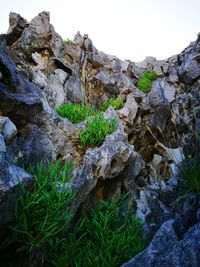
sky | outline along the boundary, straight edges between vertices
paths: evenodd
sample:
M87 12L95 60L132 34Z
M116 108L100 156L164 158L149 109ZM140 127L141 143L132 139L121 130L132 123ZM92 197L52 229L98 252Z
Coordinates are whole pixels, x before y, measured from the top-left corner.
M0 33L6 33L9 26L9 15L10 11L18 13L29 21L34 18L37 14L45 10L50 12L50 21L53 25L56 31L61 35L63 39L72 39L78 30L82 34L88 34L96 48L108 54L114 55L122 59L129 59L133 61L141 61L147 56L152 56L158 59L164 59L173 55L181 52L190 42L195 40L200 29L200 0L97 0L16 0L3 0L0 11L1 16Z

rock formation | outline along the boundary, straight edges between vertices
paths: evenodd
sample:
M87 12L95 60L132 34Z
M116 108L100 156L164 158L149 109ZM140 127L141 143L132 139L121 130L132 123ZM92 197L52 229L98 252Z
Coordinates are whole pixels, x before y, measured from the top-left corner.
M13 206L17 196L17 185L20 180L26 181L27 187L31 186L31 176L16 164L20 163L26 164L48 160L76 161L78 165L77 174L73 187L79 192L73 207L76 209L87 200L97 201L102 198L109 199L122 190L131 192L131 200L136 205L136 215L144 221L146 232L152 235L158 230L149 247L124 266L199 266L199 259L197 254L200 248L195 237L200 230L197 216L200 206L199 199L195 198L196 208L191 210L190 216L197 218L191 221L187 220L183 239L179 240L176 235L175 225L178 219L184 221L188 199L177 204L176 200L178 196L177 179L177 166L185 157L195 153L196 146L193 139L199 141L200 111L200 36L180 54L161 61L148 57L142 62L136 63L128 60L122 61L114 56L107 55L97 50L87 35L76 34L71 44L65 44L50 23L50 17L48 12L42 12L29 23L17 13L10 13L10 26L7 34L0 35L0 193L0 249L4 249L8 245L5 241L7 237L5 230L7 226L13 219ZM78 146L78 133L80 129L85 127L85 123L73 124L69 120L61 118L55 111L58 105L67 102L90 104L97 108L109 98L119 96L125 101L124 107L117 111L110 107L105 113L104 117L115 117L118 121L118 129L112 134L107 136L102 146L81 151ZM149 70L155 70L158 76L152 85L152 90L146 94L137 89L137 83L142 74ZM193 256L191 265L187 258L180 259L183 252ZM175 254L180 256L170 265L169 261ZM161 240L170 240L169 244L165 242L160 248ZM157 255L164 252L159 262ZM157 249L157 254L149 254ZM188 244L192 246L191 250L187 248Z

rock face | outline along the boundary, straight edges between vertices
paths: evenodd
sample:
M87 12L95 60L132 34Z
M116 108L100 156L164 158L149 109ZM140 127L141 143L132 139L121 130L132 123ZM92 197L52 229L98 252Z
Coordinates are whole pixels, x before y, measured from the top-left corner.
M0 249L2 249L8 245L10 241L6 236L7 226L9 224L13 221L14 217L14 208L16 201L18 198L18 185L20 181L24 181L25 184L28 190L31 188L31 175L30 175L22 169L9 162L6 155L7 150L6 146L17 133L15 125L7 118L1 116L0 119L0 215L1 213L0 220Z
M73 185L75 189L78 189L79 193L77 197L76 205L79 206L87 197L94 189L96 186L97 190L96 199L92 200L95 201L101 199L110 199L115 193L120 192L120 187L122 182L125 178L124 176L125 170L130 173L126 176L126 179L134 179L140 172L144 166L143 162L141 158L135 151L133 146L128 144L127 134L125 134L123 130L123 126L119 124L118 129L111 135L107 136L103 144L100 148L90 149L85 153L83 165ZM106 117L117 117L116 112L111 108L105 116ZM134 164L130 166L130 163L134 163ZM131 172L132 168L135 170Z
M200 62L199 58L200 44L199 35L196 41L192 43L180 54L162 61L149 57L142 62L121 61L117 57L108 55L97 50L87 35L82 36L78 31L71 44L65 44L50 23L50 16L48 12L42 12L32 20L28 22L18 14L11 12L9 21L10 25L8 33L0 36L0 190L0 214L10 213L4 218L11 218L7 221L0 221L0 248L3 247L5 236L2 234L8 221L12 220L13 202L9 202L11 197L16 201L18 180L31 181L31 177L21 168L17 167L18 163L26 164L48 160L76 161L78 165L76 178L72 186L78 191L74 206L75 210L90 200L96 203L100 199L112 199L115 194L121 191L131 191L131 200L134 204L137 216L143 220L146 232L152 235L160 228L157 236L166 236L170 240L168 253L163 256L161 266L167 266L169 255L173 256L172 248L177 249L177 256L181 252L179 248L191 243L195 251L199 249L195 236L199 228L197 221L191 225L187 223L184 239L180 241L173 231L171 219L175 220L181 217L185 221L185 215L184 201L174 206L179 194L176 175L178 170L177 165L187 156L193 156L197 147L195 142L200 139L200 99L199 95L200 85ZM87 126L87 121L79 124L74 124L58 115L55 110L58 105L68 102L90 104L97 108L111 97L120 97L125 101L122 109L116 111L110 108L104 113L105 118L114 117L118 122L118 127L115 132L106 138L102 146L88 149L84 151L79 149L79 130ZM146 94L140 91L137 87L138 80L144 72L154 69L159 77L153 82L151 91ZM149 248L137 256L148 262ZM157 239L156 235L150 246L152 250L157 249ZM181 266L180 256L173 262ZM197 255L193 255L194 267L197 261ZM184 248L186 253L190 254L192 250ZM188 260L184 258L186 266Z
M189 229L182 240L179 239L176 234L173 227L173 221L169 220L162 225L159 230L156 234L148 247L142 252L128 262L122 265L122 267L158 267L162 266L175 267L199 267L200 257L199 251L200 251L199 233L200 229L200 224L199 222Z

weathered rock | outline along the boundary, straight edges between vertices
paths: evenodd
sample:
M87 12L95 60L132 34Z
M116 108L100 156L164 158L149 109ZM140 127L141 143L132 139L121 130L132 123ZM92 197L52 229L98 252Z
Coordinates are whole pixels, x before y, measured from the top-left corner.
M11 241L9 234L10 233L6 234L8 225L14 220L14 211L15 205L19 197L19 182L23 181L26 187L30 189L32 185L31 182L33 176L30 175L22 169L9 162L6 155L6 147L3 136L4 135L0 134L0 215L1 213L0 220L0 250L4 248L9 245Z
M24 29L28 26L28 22L18 14L11 12L9 15L9 23L10 25L8 31L7 30L6 41L7 45L11 45L16 41L18 40L22 33Z
M55 32L53 26L48 22L50 21L49 12L44 11L34 18L23 32L21 38L21 42L19 43L21 47L26 54L27 56L31 56L32 53L41 49L50 48L52 53L54 54L56 58L59 58L62 54L63 56L64 49L64 45L61 37L56 33Z
M111 179L116 179L123 175L123 172L128 169L130 162L136 164L131 166L132 172L131 180L142 170L142 166L136 165L138 154L134 151L134 147L128 144L127 139L127 135L123 131L123 127L119 125L119 128L111 135L107 136L103 144L100 148L88 149L85 155L83 165L76 180L75 181L73 187L79 191L77 200L75 205L78 207L87 197L92 191L95 187L99 181L103 181ZM107 119L114 110L110 107L110 112L108 109Z
M146 57L144 61L139 62L135 62L135 64L134 64L137 69L143 73L143 72L154 69L158 75L162 75L163 73L162 67L165 63L167 66L167 63L163 60L158 60L154 57ZM166 66L165 67L166 69Z
M171 167L173 175L176 175L178 170L178 167L180 164L185 158L182 147L176 148L174 149L166 147L161 143L159 142L158 141L155 145L156 148L160 151L162 151L162 155L166 156L169 159L167 160L174 162L171 165Z
M118 112L119 117L124 121L124 123L128 125L129 127L132 126L138 110L138 104L137 104L133 95L134 94L129 94L127 97L126 102L123 108L120 110Z
M2 135L1 133L0 136L0 165L2 168L5 162L5 156L6 148L3 136Z
M1 116L0 117L0 132L3 136L6 143L9 143L17 133L17 131L16 127L9 119L9 118Z
M80 77L71 76L66 82L64 88L65 93L66 97L67 100L72 102L75 103L80 103L85 102L85 89L80 79Z
M199 267L200 257L199 250L200 252L200 243L198 238L200 231L200 222L191 227L184 237L183 240L179 240L174 230L173 225L173 220L169 220L163 224L156 234L148 247L142 252L136 256L128 262L123 264L122 267L158 267L162 266L173 267Z
M181 81L187 84L192 84L196 79L200 77L200 66L199 62L200 56L198 48L200 39L198 34L197 40L189 45L186 49L184 49L182 53L179 56L180 68L179 66L178 73Z
M18 138L9 148L9 152L16 161L19 160L25 163L46 160L54 160L58 157L64 157L71 160L74 156L79 161L80 157L76 151L76 147L72 142L76 143L78 137L77 135L78 129L75 127L68 121L59 117L49 107L41 90L31 83L17 72L15 64L6 53L2 53L2 62L5 62L5 67L10 66L6 73L11 77L10 82L6 85L3 83L0 84L0 96L2 100L0 103L0 109L2 113L8 115L11 120L18 126ZM61 85L65 75L61 70L56 70L57 80ZM10 131L10 136L7 136L7 140L12 137ZM3 131L6 135L7 126ZM14 91L14 93L9 91L11 87ZM12 134L13 136L15 133L14 128ZM54 88L58 93L58 88ZM2 76L6 78L4 74Z
M80 204L89 199L109 199L122 189L130 192L137 214L145 223L146 231L152 234L169 218L176 218L183 213L183 207L173 208L173 203L179 195L176 177L169 178L176 170L177 165L180 161L180 155L190 149L190 155L194 155L195 137L199 136L200 100L199 94L200 86L199 58L200 46L200 36L180 54L162 61L149 57L142 62L121 61L117 57L108 55L97 50L88 36L77 33L72 43L64 44L63 40L55 31L51 24L48 12L42 12L29 23L16 13L10 13L10 27L7 35L0 36L0 111L1 118L0 127L0 172L1 181L5 188L9 183L8 192L12 188L17 188L17 182L16 178L19 174L25 181L27 174L8 162L21 161L26 164L48 159L53 161L57 159L64 161L77 161L80 167L74 185L78 192L75 205L77 209ZM105 118L115 118L118 122L118 129L112 134L107 136L102 146L84 151L79 148L79 131L87 126L87 121L74 125L66 119L61 118L53 109L61 103L70 102L90 104L97 108L110 97L119 97L126 101L123 108L117 112L110 108L104 113ZM151 91L145 94L137 88L138 79L147 70L155 70L159 77L153 82ZM12 205L8 205L6 210L12 210ZM176 245L176 237L171 242Z

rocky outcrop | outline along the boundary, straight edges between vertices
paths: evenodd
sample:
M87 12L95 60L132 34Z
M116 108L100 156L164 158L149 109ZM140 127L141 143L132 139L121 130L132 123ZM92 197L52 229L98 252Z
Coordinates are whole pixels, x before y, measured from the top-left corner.
M142 252L128 262L122 265L122 267L158 267L162 266L175 267L199 267L200 257L199 250L200 252L200 243L198 238L200 229L200 224L199 222L189 229L184 238L180 240L174 230L173 223L172 219L164 223L160 228L156 234L148 247Z
M97 50L88 36L77 33L71 44L65 44L50 23L50 16L48 12L42 12L32 20L28 22L18 14L10 13L10 26L8 32L0 37L0 180L2 187L2 211L14 209L9 197L13 194L13 188L17 189L18 179L28 181L32 178L22 169L16 166L20 162L25 165L43 160L52 160L73 161L77 162L77 173L72 187L78 191L74 209L90 200L95 202L101 199L111 199L119 191L131 191L131 200L134 204L137 216L144 221L146 232L152 235L157 231L164 222L170 219L174 220L183 213L184 202L174 208L174 203L179 195L177 178L178 164L187 156L193 156L197 147L195 142L199 139L200 103L199 91L200 87L200 67L199 60L200 38L193 42L179 55L160 61L150 57L139 63L128 61L121 61L117 57L108 55ZM87 121L79 124L73 124L69 121L60 117L55 111L57 105L67 102L90 104L97 108L105 101L112 97L121 97L124 101L123 108L115 112L111 107L105 112L104 117L116 117L119 126L115 132L106 138L102 146L85 150L79 148L79 130L87 126ZM152 85L151 91L145 94L137 88L138 80L144 72L150 70L155 70L158 76ZM168 226L174 245L183 246L184 241L177 241L176 237L172 230L171 221L164 224L163 229ZM194 226L194 232L199 228ZM0 223L0 227L6 223Z
M6 145L9 144L16 134L17 134L16 127L7 117L0 116L0 215L1 213L0 220L0 249L2 249L10 244L11 241L7 235L8 230L7 227L14 219L14 210L15 204L19 196L18 193L18 186L20 181L23 181L28 190L32 187L32 176L22 169L9 162L9 160L6 155L7 151Z
M140 172L144 168L144 163L142 159L135 151L133 146L128 144L127 134L123 131L123 127L114 109L110 108L105 115L105 118L114 118L118 119L118 129L112 134L106 137L103 145L99 148L92 149L88 149L84 157L83 165L73 185L74 188L79 192L75 203L77 207L85 200L86 200L90 193L94 190L92 201L97 202L101 199L111 200L116 193L120 193L123 182L126 178L126 181L134 179Z

